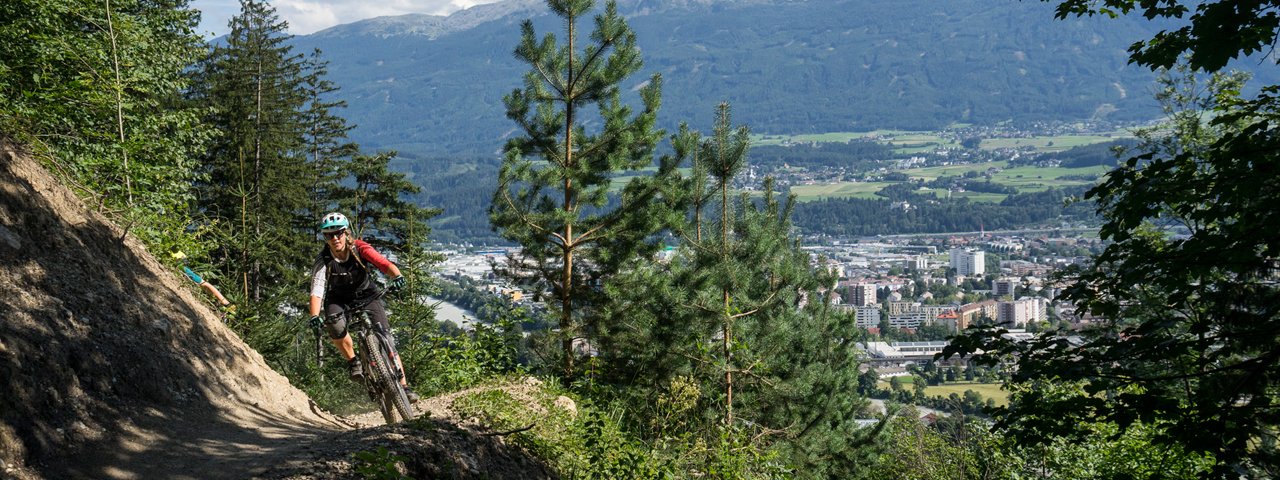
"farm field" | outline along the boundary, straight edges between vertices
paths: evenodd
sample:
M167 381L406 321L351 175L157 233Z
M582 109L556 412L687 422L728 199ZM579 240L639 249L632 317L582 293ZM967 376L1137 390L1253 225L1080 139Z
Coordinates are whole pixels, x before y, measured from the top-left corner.
M870 199L879 198L874 193L891 184L890 182L840 182L831 184L809 185L795 185L790 187L791 193L797 194L797 201L801 202L819 200L830 198L857 198Z
M1130 138L1128 134L1118 134L1086 135L1068 135L1016 138L999 138L983 139L979 148L986 150L993 150L1007 148L1022 148L1030 146L1037 152L1054 152L1067 150L1075 147L1108 142L1122 138Z
M982 173L992 168L1004 169L1008 164L1004 161L979 163L971 164L925 167L902 170L901 172L913 178L920 178L927 181L931 181L944 176L961 176L971 171Z
M932 151L942 148L960 148L958 141L939 132L891 130L877 130L868 132L834 132L814 134L783 135L755 134L751 136L752 145L783 145L791 143L826 142L846 142L856 139L871 138L891 146L899 154L913 154ZM1127 131L1117 131L1087 135L1069 135L1037 136L1010 138L983 138L979 148L985 150L1031 147L1034 152L1040 153L1064 151L1075 147L1108 142L1123 138L1133 138Z
M944 176L961 176L970 171L984 173L993 167L1001 171L992 175L992 182L1015 187L1021 192L1036 192L1058 187L1088 185L1095 182L1079 178L1062 178L1067 177L1101 176L1109 171L1110 167L1096 166L1082 168L1040 167L1025 166L1006 169L1007 162L1002 161L976 164L927 167L903 170L901 172L913 178L931 181ZM834 198L853 198L876 199L875 192L892 182L839 182L830 184L808 185L796 185L791 187L791 192L797 194L797 200L802 202ZM939 198L966 198L976 202L1001 202L1008 196L1003 194L980 192L950 192L940 189L922 189L920 193L931 193Z
M1068 168L1054 167L1050 168L1025 166L1002 170L993 176L992 181L1000 184L1012 186L1023 192L1042 191L1052 187L1059 187L1092 184L1093 182L1076 179L1063 179L1064 176L1088 176L1095 175L1099 177L1109 171L1112 167L1102 166L1096 166L1080 168Z

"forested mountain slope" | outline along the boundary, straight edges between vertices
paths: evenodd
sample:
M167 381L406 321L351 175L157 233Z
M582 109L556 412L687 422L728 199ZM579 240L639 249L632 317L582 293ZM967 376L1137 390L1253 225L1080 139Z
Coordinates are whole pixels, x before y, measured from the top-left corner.
M161 264L133 237L88 208L33 160L0 138L0 340L0 478L38 479L105 478L361 478L351 470L351 453L385 444L411 459L407 466L413 474L435 478L547 478L536 462L491 438L464 431L438 420L428 420L430 428L384 427L352 430L359 424L321 411L234 334L186 285L180 274Z
M761 133L803 133L891 128L937 129L955 122L981 123L1103 119L1140 120L1159 115L1149 92L1153 73L1127 63L1128 44L1161 26L1139 20L1053 19L1052 3L968 0L937 2L922 0L707 1L621 0L619 9L636 32L645 65L630 87L635 88L653 72L664 75L662 126L669 128L684 120L695 126L710 125L714 104L726 100L734 105L735 119ZM493 153L513 127L503 114L502 97L521 84L523 72L512 56L522 20L533 17L536 30L543 34L555 28L544 5L532 0L508 0L440 17L417 15L371 19L293 39L301 52L319 48L331 62L330 75L348 104L347 117L358 126L352 138L368 147L397 149L409 156L424 154Z

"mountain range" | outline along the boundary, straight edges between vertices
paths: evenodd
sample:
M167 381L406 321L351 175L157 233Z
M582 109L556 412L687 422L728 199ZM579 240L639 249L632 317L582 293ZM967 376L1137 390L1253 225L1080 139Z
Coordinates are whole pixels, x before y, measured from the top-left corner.
M663 101L658 125L672 133L682 121L703 132L711 131L716 104L730 102L734 121L760 134L792 134L900 129L935 130L959 123L982 125L1093 121L1143 122L1161 115L1153 96L1155 73L1128 62L1128 46L1173 25L1136 18L1054 18L1055 2L962 0L618 0L618 9L636 33L645 67L623 84L624 101L639 103L635 90L657 72L663 76ZM412 15L375 18L335 27L291 40L299 52L319 48L329 64L329 78L342 88L336 95L349 106L341 114L357 127L350 136L366 150L398 150L401 156L392 166L424 189L417 202L445 210L433 223L433 238L449 242L497 242L485 210L496 185L500 149L517 128L505 115L502 97L520 86L527 67L513 57L523 20L531 19L537 35L563 35L562 26L542 0L507 0L460 11L448 16ZM1252 84L1280 83L1280 73L1247 59L1238 64L1260 76Z
M895 129L936 129L957 123L1113 120L1123 122L1150 119L1160 114L1151 96L1153 72L1128 62L1127 46L1167 26L1142 19L1053 18L1054 3L978 0L621 0L618 7L636 33L645 64L641 72L626 80L625 89L633 89L660 72L664 83L660 126L671 129L683 121L697 129L710 130L715 105L725 100L733 106L734 120L758 133L786 134ZM508 0L460 11L448 16L408 15L364 20L293 38L300 52L318 48L330 62L330 78L342 88L337 97L349 103L344 115L357 126L353 140L373 149L397 149L404 155L493 154L515 130L504 114L502 97L520 86L526 68L512 56L523 20L532 18L537 34L563 36L562 26L541 0Z

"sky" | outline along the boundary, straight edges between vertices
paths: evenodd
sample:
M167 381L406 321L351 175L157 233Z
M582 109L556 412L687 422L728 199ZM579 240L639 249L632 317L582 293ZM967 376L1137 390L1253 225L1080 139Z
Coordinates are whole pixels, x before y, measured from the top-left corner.
M368 18L416 13L435 15L445 15L476 5L495 2L499 0L279 0L270 1L280 18L289 24L289 33L297 35L309 34L336 25L349 23ZM190 7L203 12L198 31L208 39L228 33L227 23L239 10L239 0L191 0Z

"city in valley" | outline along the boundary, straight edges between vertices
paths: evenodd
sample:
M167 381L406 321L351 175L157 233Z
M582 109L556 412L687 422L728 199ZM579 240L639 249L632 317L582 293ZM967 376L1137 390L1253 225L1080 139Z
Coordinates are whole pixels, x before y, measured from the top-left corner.
M896 367L929 360L946 345L946 338L974 324L1000 324L1016 338L1053 327L1079 328L1098 319L1078 316L1074 304L1053 300L1062 285L1053 275L1068 266L1085 264L1102 247L1094 229L1060 229L889 236L842 240L810 239L805 243L815 265L839 275L830 292L830 302L839 310L853 314L869 340L861 344L874 364ZM518 252L516 248L445 249L446 260L437 268L441 280L475 285L491 295L502 296L537 313L545 308L538 297L493 274L493 265ZM669 247L658 254L659 260L670 258L676 251Z

